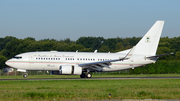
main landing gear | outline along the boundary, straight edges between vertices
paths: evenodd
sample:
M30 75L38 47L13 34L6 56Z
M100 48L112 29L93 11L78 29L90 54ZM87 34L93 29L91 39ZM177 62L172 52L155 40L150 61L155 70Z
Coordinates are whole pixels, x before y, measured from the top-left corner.
M82 78L91 78L92 76L92 74L88 72L89 73L84 74L86 73L83 73L79 76Z

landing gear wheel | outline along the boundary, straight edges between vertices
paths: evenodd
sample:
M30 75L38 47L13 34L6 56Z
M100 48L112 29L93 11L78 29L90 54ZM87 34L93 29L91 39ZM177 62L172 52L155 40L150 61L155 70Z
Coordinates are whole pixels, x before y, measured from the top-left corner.
M87 78L91 78L92 76L92 74L88 73L86 75Z
M27 78L28 74L23 74L23 77L26 78Z
M86 77L85 73L83 73L79 76L82 78L85 78Z

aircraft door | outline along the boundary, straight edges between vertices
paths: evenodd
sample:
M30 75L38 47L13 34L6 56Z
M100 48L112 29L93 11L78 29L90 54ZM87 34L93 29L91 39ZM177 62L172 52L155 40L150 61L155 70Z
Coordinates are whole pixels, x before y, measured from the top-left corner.
M34 55L32 54L30 54L29 57L30 64L34 63Z

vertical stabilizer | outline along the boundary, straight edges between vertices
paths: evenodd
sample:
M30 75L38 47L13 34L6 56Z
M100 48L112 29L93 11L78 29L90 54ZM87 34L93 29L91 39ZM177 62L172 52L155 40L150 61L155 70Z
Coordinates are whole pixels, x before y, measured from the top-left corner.
M138 43L136 46L135 50L134 50L133 54L136 54L148 56L154 56L156 53L159 41L162 31L164 23L164 21L156 21L156 22L151 28L145 35Z

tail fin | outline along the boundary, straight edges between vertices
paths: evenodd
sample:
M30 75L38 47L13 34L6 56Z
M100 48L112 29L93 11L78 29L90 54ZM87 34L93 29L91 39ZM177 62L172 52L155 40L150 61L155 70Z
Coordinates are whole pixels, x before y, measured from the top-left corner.
M138 54L148 56L154 56L156 53L159 41L162 31L164 23L164 21L156 21L156 22L151 28L145 35L137 44L134 50L133 54Z

